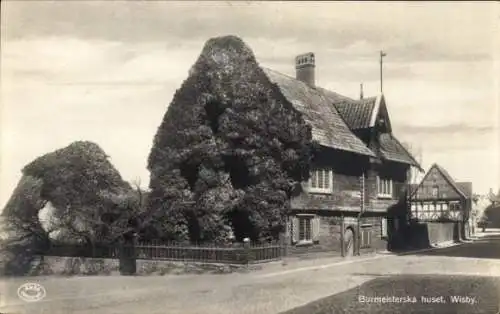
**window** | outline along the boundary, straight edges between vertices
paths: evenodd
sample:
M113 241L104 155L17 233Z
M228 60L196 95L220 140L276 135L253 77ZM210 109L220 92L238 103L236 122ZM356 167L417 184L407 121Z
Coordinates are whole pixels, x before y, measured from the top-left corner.
M432 189L432 195L434 198L438 198L439 194L439 187L437 186L433 186Z
M392 179L387 179L381 178L377 176L377 193L379 197L390 198L392 198L393 194L393 183Z
M417 213L418 215L417 209L417 205L413 203L411 205L411 217L413 218L417 218Z
M316 169L311 172L311 176L309 182L309 191L311 192L326 193L330 193L332 188L332 171L328 169Z
M424 211L423 203L419 203L417 206L417 210L420 212Z
M381 223L381 235L382 237L386 237L388 236L387 227L387 218L382 218Z
M363 229L365 230L361 230L361 240L360 244L361 248L369 248L371 245L371 233L369 229Z
M456 202L453 202L449 204L449 210L452 211L459 211L460 209L460 203Z
M299 242L305 242L312 241L312 217L298 217L299 227Z

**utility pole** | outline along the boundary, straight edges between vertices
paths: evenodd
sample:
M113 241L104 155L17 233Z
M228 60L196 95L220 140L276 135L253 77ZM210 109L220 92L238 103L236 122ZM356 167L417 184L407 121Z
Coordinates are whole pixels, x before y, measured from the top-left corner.
M380 51L380 92L383 93L383 56L384 58L387 54L384 51Z

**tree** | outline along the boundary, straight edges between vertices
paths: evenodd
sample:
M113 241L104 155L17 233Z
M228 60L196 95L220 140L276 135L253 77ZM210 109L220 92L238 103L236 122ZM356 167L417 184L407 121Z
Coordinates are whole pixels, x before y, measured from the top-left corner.
M271 83L258 65L252 52L239 38L231 36L210 39L205 45L189 76L176 93L158 129L148 161L148 168L151 172L149 210L161 216L161 234L165 239L185 241L224 241L232 228L237 238L250 237L254 240L263 240L277 237L284 227L284 219L289 209L289 199L299 183L308 177L312 146L311 130L302 117L285 98L277 86Z
M141 224L139 220L144 216L144 203L142 191L133 189L127 182L123 181L119 173L109 161L108 157L98 145L90 142L74 142L68 146L37 158L22 169L23 176L2 213L3 223L6 234L4 241L4 251L10 258L8 265L21 264L25 266L33 258L34 254L43 254L50 246L50 234L57 233L57 241L67 243L81 243L93 248L97 243L112 244L130 238ZM49 205L53 208L50 217L49 229L45 231L38 216L41 209ZM23 257L15 257L20 252L25 252ZM22 263L18 260L27 261Z

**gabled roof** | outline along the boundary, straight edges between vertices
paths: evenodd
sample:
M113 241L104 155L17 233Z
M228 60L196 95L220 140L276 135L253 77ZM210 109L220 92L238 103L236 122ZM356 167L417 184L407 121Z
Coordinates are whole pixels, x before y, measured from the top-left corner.
M385 119L390 133L391 131L391 125L387 110L385 103L385 98L383 94L381 94L375 97L371 97L357 100L345 100L333 103L335 106L352 131L353 130L372 128L376 125L377 119L381 114Z
M335 103L335 106L345 121L349 126L353 130L362 129L371 127L372 118L375 107L377 101L377 97L372 97L358 100L348 100Z
M367 147L365 143L352 132L335 107L333 103L341 101L348 100L349 98L321 88L312 88L305 83L294 78L266 68L262 68L270 81L278 86L282 93L294 107L294 108L302 113L306 122L312 127L313 140L317 141L322 145L336 149L375 157L376 155Z
M369 148L353 131L360 128L373 127L379 114L385 115L388 121L388 115L383 94L376 97L372 97L360 100L355 100L320 87L313 88L301 81L295 78L267 68L262 68L271 82L277 85L281 92L294 107L303 114L305 120L312 128L312 135L314 140L327 147L369 156L383 158L387 160L416 166L423 171L415 159L391 133L383 134L380 139L380 156ZM390 133L390 120L389 127Z
M464 193L467 198L471 198L473 197L472 184L471 182L456 182L457 187Z
M412 196L414 195L414 194L417 190L419 186L421 186L431 172L433 168L436 168L442 175L449 184L455 189L458 194L465 198L469 198L465 192L469 192L467 191L464 192L446 170L442 167L436 163L434 163L427 172L424 177L419 184L417 188L413 191ZM472 186L470 183L470 194L472 194ZM467 188L464 186L462 186L462 188Z
M438 172L439 170L448 182L449 184L453 186L453 188L457 190L458 193L465 197L466 197L465 193L463 192L457 184L456 182L446 170L442 167L436 163L432 166L436 168L437 168ZM432 170L432 167L431 168Z
M382 155L382 157L388 160L408 164L415 166L421 170L422 170L420 165L414 158L406 149L392 134L388 133L383 133L379 135L380 148L380 152Z

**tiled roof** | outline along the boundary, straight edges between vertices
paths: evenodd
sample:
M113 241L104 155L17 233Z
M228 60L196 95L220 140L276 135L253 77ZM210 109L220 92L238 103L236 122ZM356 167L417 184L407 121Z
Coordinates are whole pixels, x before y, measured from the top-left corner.
M322 145L332 148L356 153L375 157L377 155L360 139L351 130L370 127L373 122L373 113L377 108L378 97L372 97L360 100L356 100L319 87L312 88L305 83L294 78L270 69L263 68L270 81L278 86L283 94L297 110L302 113L307 123L311 125L313 138ZM413 165L420 168L419 164L392 134L382 134L380 138L381 157L388 160Z
M335 106L345 121L349 126L353 130L367 128L371 126L370 123L376 103L377 97L371 97L367 98L358 100L348 100L335 103Z
M465 197L467 197L467 196L463 190L459 187L455 181L451 176L444 168L439 165L435 163L431 168L434 167L438 169L449 183L451 185L455 188L458 193Z
M464 193L467 198L472 198L473 194L472 189L472 183L470 182L456 182L457 187Z
M280 89L282 93L295 108L303 114L307 123L311 125L312 129L313 140L317 141L322 145L336 149L342 150L364 155L375 156L375 154L367 147L363 141L353 134L332 103L350 99L341 95L319 88L311 88L305 83L288 76L272 70L264 68L264 71L272 83L276 84Z
M413 165L420 168L419 164L397 139L392 134L386 133L382 133L379 138L380 142L380 152L382 155L382 157L388 160Z
M318 90L326 96L327 98L332 104L340 102L349 101L354 101L354 100L348 97L320 87L316 87L315 89Z

